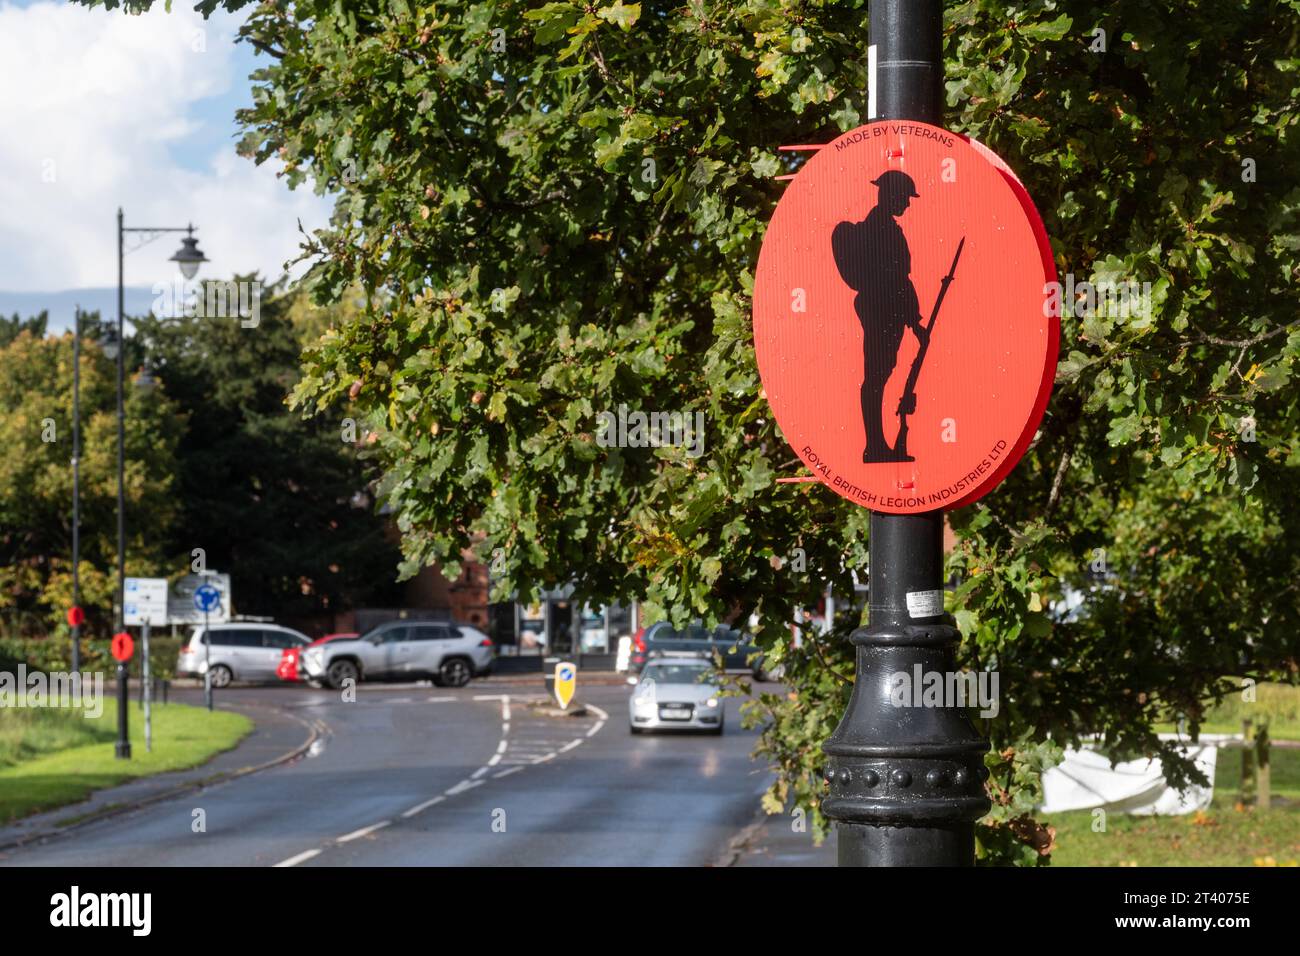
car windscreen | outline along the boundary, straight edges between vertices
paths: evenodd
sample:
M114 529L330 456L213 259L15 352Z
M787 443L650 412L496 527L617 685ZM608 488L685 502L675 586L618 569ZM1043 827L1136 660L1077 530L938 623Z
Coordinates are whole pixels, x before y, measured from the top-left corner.
M284 631L267 630L262 632L263 646L270 649L286 649L299 647L304 642L295 635Z
M711 638L711 632L697 623L689 625L685 628L680 630L666 626L659 627L652 636L655 641L685 641L708 642Z
M684 664L656 664L648 667L643 671L643 679L652 680L658 683L668 684L715 683L713 671L709 668Z

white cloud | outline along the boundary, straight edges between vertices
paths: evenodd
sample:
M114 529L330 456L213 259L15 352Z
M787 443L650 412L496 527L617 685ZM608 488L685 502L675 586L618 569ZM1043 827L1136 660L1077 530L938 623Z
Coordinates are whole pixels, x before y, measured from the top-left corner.
M247 59L232 43L238 21L220 13L207 22L182 3L137 17L50 1L21 8L0 3L0 289L29 291L116 285L115 213L124 206L127 226L196 225L201 248L212 261L205 275L258 271L271 280L298 251L297 219L309 230L325 225L330 203L304 188L291 192L277 176L274 161L259 167L235 154L233 110L215 111L212 100L246 85ZM180 243L169 235L127 256L126 284L146 287L174 276L174 265L166 260ZM219 144L197 164L187 149L197 137ZM223 128L214 137L211 123Z

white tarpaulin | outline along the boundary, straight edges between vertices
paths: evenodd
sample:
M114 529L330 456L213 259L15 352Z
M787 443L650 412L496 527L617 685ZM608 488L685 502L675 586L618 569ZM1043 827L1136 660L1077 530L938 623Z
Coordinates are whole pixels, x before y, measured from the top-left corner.
M1183 743L1180 750L1193 759L1197 767L1212 782L1209 787L1192 786L1182 793L1170 787L1165 779L1160 760L1143 758L1119 763L1112 767L1109 758L1092 749L1066 749L1063 762L1043 775L1044 801L1041 811L1045 813L1102 808L1108 811L1141 815L1183 815L1209 806L1212 797L1218 741L1232 739L1227 735L1203 735L1198 743ZM1180 740L1175 736L1161 735L1161 739Z

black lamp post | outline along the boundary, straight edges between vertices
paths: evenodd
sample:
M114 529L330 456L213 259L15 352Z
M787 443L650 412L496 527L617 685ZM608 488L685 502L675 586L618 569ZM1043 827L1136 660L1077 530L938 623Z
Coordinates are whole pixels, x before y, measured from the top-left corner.
M80 504L79 500L80 442L80 411L79 404L80 382L80 341L81 311L78 304L74 310L73 365L73 451L71 459L73 486L72 543L72 613L79 616L69 618L71 633L71 669L75 676L81 672L81 652L80 643L81 633L79 571L80 549Z
M974 864L974 823L991 808L984 791L986 740L980 738L962 709L955 707L897 708L891 700L891 675L921 670L945 674L954 670L953 649L960 636L947 614L914 620L908 611L908 592L931 592L943 588L942 511L911 515L873 512L870 519L869 558L869 624L850 636L856 648L857 677L847 711L823 749L828 756L825 777L829 790L820 807L837 825L840 866L969 866ZM871 0L869 41L877 47L877 119L909 119L943 125L942 0Z
M116 630L121 631L123 627L124 594L125 509L124 486L124 373L125 368L124 329L124 274L125 238L127 233L144 234L144 239L134 248L139 248L166 233L184 232L187 236L181 240L181 247L168 260L177 262L182 275L187 281L194 278L201 263L208 261L197 245L192 224L185 227L125 227L123 210L119 207L117 212L118 254L118 312L116 326L117 394L117 580L115 618Z
M192 279L196 275L200 264L207 260L197 246L193 226L181 227L125 227L122 208L117 213L118 262L118 310L115 334L110 349L107 345L104 352L117 360L117 580L115 610L116 633L124 630L125 525L124 462L125 457L124 412L125 345L124 334L124 277L125 237L127 233L147 234L136 249L168 232L186 232L181 247L169 260L177 262L184 279ZM128 670L126 662L120 662L117 669L118 691L118 738L115 750L117 759L129 759L131 755L127 721L128 693Z

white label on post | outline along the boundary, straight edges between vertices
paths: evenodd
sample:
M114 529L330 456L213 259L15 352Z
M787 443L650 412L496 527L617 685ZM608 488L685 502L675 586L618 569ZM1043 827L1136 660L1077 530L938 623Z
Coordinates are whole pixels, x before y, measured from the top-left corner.
M877 46L873 44L868 47L868 120L875 120L877 111Z
M943 589L907 593L906 600L909 616L913 618L928 618L943 615Z

